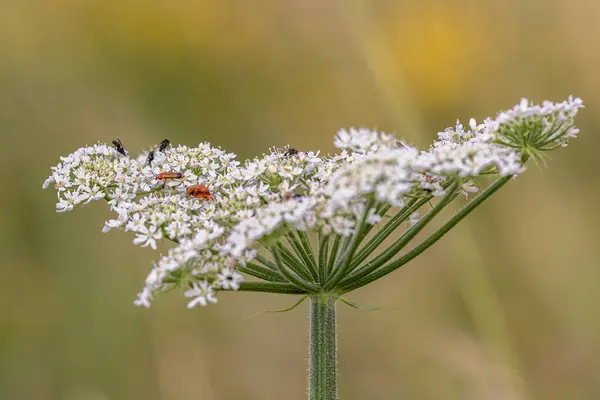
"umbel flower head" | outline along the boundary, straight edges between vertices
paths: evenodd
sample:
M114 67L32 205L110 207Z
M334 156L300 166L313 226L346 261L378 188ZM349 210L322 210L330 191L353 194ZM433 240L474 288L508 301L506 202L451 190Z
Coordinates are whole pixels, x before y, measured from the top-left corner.
M64 212L96 200L105 200L116 217L105 222L104 233L114 228L132 232L134 244L155 249L161 239L175 244L155 262L135 303L147 307L157 293L181 286L189 307L217 302L217 291L241 290L299 294L333 293L340 295L375 281L410 261L432 245L469 213L513 177L524 171L528 158L538 159L543 152L566 146L578 133L573 121L583 102L571 97L563 103L544 102L540 107L524 99L519 105L479 124L472 118L467 127L459 124L442 132L428 150L419 150L390 135L365 129L339 130L334 142L340 153L327 156L288 148L271 150L262 156L243 162L236 160L236 155L205 143L192 148L184 146L158 148L131 158L125 150L102 144L81 148L61 160L42 187L54 186L58 194L57 211ZM451 202L462 197L466 197L464 207L430 236L407 250L408 243ZM380 246L392 233L400 233L390 246L380 250Z

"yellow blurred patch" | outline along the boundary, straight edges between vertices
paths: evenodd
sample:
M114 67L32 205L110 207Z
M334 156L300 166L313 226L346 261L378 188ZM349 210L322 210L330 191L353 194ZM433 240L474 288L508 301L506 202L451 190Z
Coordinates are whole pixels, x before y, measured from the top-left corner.
M394 24L385 28L389 42L388 48L391 53L389 59L400 73L405 75L404 79L412 90L413 94L423 105L437 105L451 101L461 95L461 87L471 79L471 75L476 74L483 66L481 56L483 47L488 41L488 35L483 24L479 23L483 16L468 9L442 4L438 4L417 10L409 15L405 14L400 20L390 20Z
M50 11L72 16L103 37L118 41L127 45L134 44L139 50L150 49L154 52L168 54L182 49L190 51L195 44L218 53L232 53L249 47L268 36L269 22L264 20L269 16L268 12L258 12L253 3L242 3L234 7L226 1L208 0L193 2L185 0L133 0L125 2L88 1L84 3L74 0L52 0L53 7L49 7Z

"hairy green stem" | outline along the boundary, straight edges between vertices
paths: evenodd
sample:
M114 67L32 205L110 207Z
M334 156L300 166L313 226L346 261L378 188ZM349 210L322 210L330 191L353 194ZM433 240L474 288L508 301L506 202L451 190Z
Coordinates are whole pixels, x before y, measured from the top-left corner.
M337 298L334 294L319 294L310 297L310 320L309 343L309 400L337 400L337 336L336 332L335 305Z

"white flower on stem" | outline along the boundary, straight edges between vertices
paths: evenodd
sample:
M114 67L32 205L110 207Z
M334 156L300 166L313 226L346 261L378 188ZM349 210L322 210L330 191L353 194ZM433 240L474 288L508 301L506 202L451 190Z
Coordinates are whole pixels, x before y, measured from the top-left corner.
M234 256L240 256L249 246L252 241L247 235L242 232L235 232L235 231L230 234L226 243L222 245L222 250Z
M119 228L126 224L128 220L128 215L126 214L119 214L118 219L114 220L114 219L109 220L105 222L105 226L103 227L102 232L105 233L115 228Z
M91 187L86 185L82 185L81 188L86 196L88 197L84 204L87 204L92 201L97 200L103 199L105 198L105 194L103 190L97 185L92 185Z
M107 203L110 205L110 209L115 211L120 212L127 209L130 205L130 201L136 197L135 193L128 193L127 191L120 188L118 188L113 192L109 195L113 198Z
M161 230L157 228L157 227L153 225L149 227L142 226L140 231L137 232L133 243L142 247L150 246L153 250L157 250L156 241L163 237Z
M54 182L54 177L51 175L45 180L42 186L43 189L47 189L52 182Z
M59 196L59 201L56 206L57 212L62 212L71 211L75 205L79 203L84 200L86 196L81 194L78 192L66 192L62 194L65 197L61 200Z
M72 183L67 179L63 176L58 175L54 177L55 187L58 192L64 191L68 188L73 186L73 183Z
M223 268L220 273L217 274L217 278L216 285L222 289L239 290L240 284L244 280L242 275L235 271L231 268Z
M356 224L355 220L351 218L340 216L335 216L329 220L329 225L333 231L337 234L341 236L348 237L354 233L354 228Z
M140 232L145 229L146 229L146 217L141 213L135 213L129 220L127 223L126 228L127 231ZM124 218L127 218L126 214Z
M175 221L171 221L165 228L166 235L171 239L176 239L182 237L188 236L193 232L186 224Z
M334 140L334 145L339 148L346 149L359 153L366 153L376 151L382 148L391 148L396 147L397 138L396 138L391 135L374 131L364 128L350 128L348 131L344 129L339 130Z
M209 303L214 303L218 302L215 296L214 290L207 281L201 281L199 282L194 282L192 288L184 292L184 297L192 297L193 299L187 303L187 307L192 308L198 305L205 306Z
M374 225L378 223L381 219L381 217L378 213L377 215L377 211L375 208L371 208L368 213L367 217L365 221L368 225Z
M141 306L147 308L149 308L151 304L152 295L152 291L147 288L144 288L142 292L138 294L138 296L134 303L137 306Z
M476 193L480 190L479 189L474 183L472 180L470 180L461 184L461 191L465 196L465 198L468 198L469 194L472 193Z
M417 212L413 212L409 217L407 221L406 221L408 226L411 227L418 223L420 218L420 214Z

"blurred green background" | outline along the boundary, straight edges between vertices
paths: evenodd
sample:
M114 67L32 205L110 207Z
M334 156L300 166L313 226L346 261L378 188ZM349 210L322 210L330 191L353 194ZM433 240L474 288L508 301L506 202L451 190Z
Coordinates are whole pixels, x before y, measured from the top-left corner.
M306 305L291 312L246 318L255 312L292 305L294 297L250 293L222 294L218 305L189 311L178 294L163 296L148 310L134 307L133 300L158 253L131 245L132 236L120 232L100 233L108 212L99 202L69 214L54 213L55 191L40 188L58 158L84 145L120 137L129 150L145 149L165 138L191 146L206 140L235 152L243 159L289 143L300 149L333 151L332 139L338 127L363 126L393 132L418 146L428 146L437 132L461 119L489 117L524 98L561 101L571 94L584 98L587 107L578 118L582 136L566 149L552 153L547 169L534 167L503 189L442 241L409 266L350 296L355 302L384 307L381 311L365 312L339 307L341 399L600 399L600 311L599 181L592 167L598 151L600 83L600 3L596 0L411 1L297 0L146 0L142 1L2 0L0 4L0 111L2 195L0 199L0 399L120 400L131 399L305 399L307 328Z

